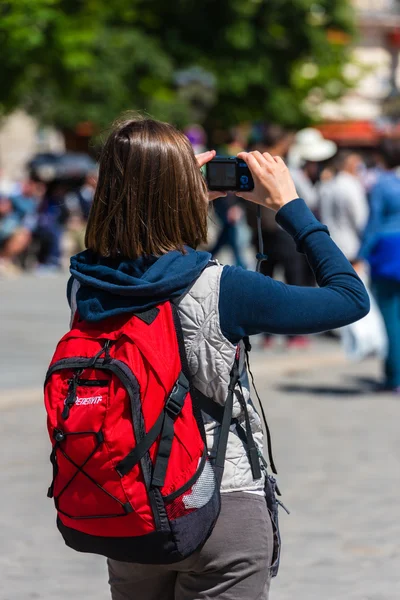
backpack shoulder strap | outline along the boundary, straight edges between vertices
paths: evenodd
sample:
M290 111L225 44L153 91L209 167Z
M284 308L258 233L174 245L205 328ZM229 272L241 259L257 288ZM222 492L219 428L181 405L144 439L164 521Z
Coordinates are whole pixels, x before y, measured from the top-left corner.
M206 445L206 436L203 419L201 413L198 403L196 400L197 395L197 391L193 384L192 378L188 363L184 340L183 332L178 309L175 303L171 302L171 306L173 318L177 339L181 363L183 373L189 382L191 396L192 398L193 413L195 418L202 438L205 445Z
M221 429L218 444L214 468L218 489L220 488L223 476L228 438L232 417L235 387L239 379L239 360L237 354L231 373L228 394L225 406L220 408L223 412L221 424ZM178 309L174 303L171 303L178 343L182 367L182 371L189 381L192 400L193 412L204 443L207 448L207 443L205 429L201 411L201 402L200 393L192 384L192 379L187 359L182 328Z
M231 372L227 398L223 411L223 415L214 467L218 488L220 488L224 471L226 451L227 449L228 439L232 418L235 388L240 376L238 355L236 355L233 367Z

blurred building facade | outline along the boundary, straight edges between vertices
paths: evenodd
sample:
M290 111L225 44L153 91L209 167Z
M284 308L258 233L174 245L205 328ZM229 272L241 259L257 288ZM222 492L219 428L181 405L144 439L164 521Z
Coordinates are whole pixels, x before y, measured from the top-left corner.
M400 68L399 63L400 41L400 0L348 0L353 3L356 11L359 33L354 49L352 63L345 67L348 76L358 80L358 84L339 101L324 103L321 110L321 116L324 122L321 129L325 136L344 146L373 146L377 144L382 134L400 138ZM26 162L37 152L63 152L66 144L69 150L86 151L91 132L58 132L51 128L41 128L35 120L19 109L2 121L0 128L0 177L19 180L23 175ZM83 142L77 145L77 140Z
M338 102L326 102L322 110L322 117L326 122L321 129L326 137L330 137L342 145L375 146L382 135L397 136L397 123L400 119L400 70L399 63L400 41L400 0L352 0L356 11L359 32L353 53L353 62L346 67L347 75L358 80L357 85Z
M64 138L62 134L55 129L48 127L44 128L39 126L37 121L22 110L17 110L3 120L0 129L0 177L6 179L17 181L21 180L24 176L26 163L38 152L63 152L65 148Z

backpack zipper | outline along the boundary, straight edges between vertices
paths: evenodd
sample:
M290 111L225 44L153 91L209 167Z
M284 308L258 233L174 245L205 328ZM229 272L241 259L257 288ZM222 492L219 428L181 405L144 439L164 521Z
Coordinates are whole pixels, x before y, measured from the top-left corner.
M107 387L109 383L109 380L91 379L78 379L77 383L77 387Z
M75 404L77 395L77 389L79 377L84 369L78 369L73 375L71 379L69 379L69 384L68 389L67 396L64 403L64 408L61 416L64 420L64 421L68 419L70 412L71 407Z

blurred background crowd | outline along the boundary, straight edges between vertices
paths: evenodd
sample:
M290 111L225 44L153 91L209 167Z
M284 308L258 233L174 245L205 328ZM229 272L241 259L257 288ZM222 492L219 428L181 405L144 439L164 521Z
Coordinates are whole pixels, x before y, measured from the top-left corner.
M69 318L65 292L70 255L84 249L85 228L96 185L99 150L111 122L125 111L137 110L182 128L197 152L213 148L223 155L235 155L242 149L268 151L286 158L300 195L323 223L371 290L372 312L360 322L322 336L288 338L261 336L253 342L252 365L272 427L282 486L294 516L282 519L284 550L281 578L273 584L276 600L399 600L399 471L398 398L400 383L400 0L28 0L0 0L0 339L0 437L2 445L0 536L0 600L34 598L61 600L84 596L86 600L108 598L103 562L63 550L52 525L52 506L43 500L49 475L47 434L41 405L44 370ZM208 250L221 261L254 270L258 248L255 207L232 195L211 203ZM268 261L262 263L262 273L295 285L316 285L308 264L287 234L276 225L273 213L262 209L262 234ZM366 359L355 363L347 358Z
M400 180L400 144L398 150L383 143L371 148L348 146L339 147L334 141L325 139L319 129L308 127L296 132L275 124L256 124L250 132L248 140L239 139L237 134L232 140L217 147L220 154L232 155L244 150L257 150L283 156L288 163L299 194L318 217L329 226L331 234L348 258L357 265L362 256L361 246L370 213L370 204L376 190L383 186L393 188L393 193L400 192L396 185ZM0 276L14 276L27 271L50 273L66 267L70 253L84 250L84 232L97 182L97 166L94 158L88 154L73 152L58 153L38 153L24 166L25 176L13 180L3 171L0 181ZM225 249L224 258L244 268L254 268L257 247L256 208L230 193L227 198L218 199L210 209L212 243L208 248L217 259ZM272 276L279 266L287 283L298 285L313 285L312 275L306 262L296 251L288 236L276 225L273 213L265 209L262 216L262 227L265 250L269 258L263 267L263 273ZM185 130L197 153L208 148L205 131L197 124ZM234 129L228 135L235 136Z
M124 110L143 110L155 117L171 121L186 132L196 152L213 147L221 154L234 155L243 149L256 149L283 156L288 162L299 194L329 228L332 236L361 275L365 273L370 251L381 232L400 233L400 94L399 90L400 4L397 0L239 0L178 0L167 5L159 0L120 0L112 6L103 0L11 0L0 3L0 41L2 49L0 64L0 194L0 277L15 276L27 271L45 275L67 268L69 255L84 249L84 232L97 180L96 160L106 126ZM257 240L254 208L231 195L216 201L210 212L211 227L210 252L245 268L254 268ZM304 258L297 253L290 237L275 224L274 216L263 210L262 229L265 251L269 258L262 266L263 273L296 285L314 285L313 276ZM286 343L302 347L307 340L295 337ZM266 336L264 343L268 347L273 341ZM397 315L392 327L400 327ZM375 260L386 261L384 254Z

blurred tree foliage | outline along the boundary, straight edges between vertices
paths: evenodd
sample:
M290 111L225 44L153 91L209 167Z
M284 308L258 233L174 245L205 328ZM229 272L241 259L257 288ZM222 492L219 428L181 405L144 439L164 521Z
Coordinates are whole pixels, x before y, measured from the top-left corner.
M44 121L68 128L81 121L90 121L101 127L125 109L145 109L152 115L184 125L195 118L205 120L209 127L223 127L250 119L266 119L292 126L304 125L323 99L338 98L349 84L343 72L343 66L349 59L349 46L354 32L353 13L348 0L0 0L0 107L4 113L20 105Z

